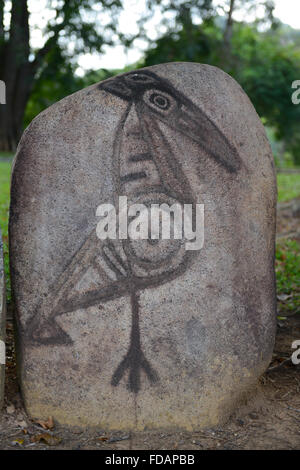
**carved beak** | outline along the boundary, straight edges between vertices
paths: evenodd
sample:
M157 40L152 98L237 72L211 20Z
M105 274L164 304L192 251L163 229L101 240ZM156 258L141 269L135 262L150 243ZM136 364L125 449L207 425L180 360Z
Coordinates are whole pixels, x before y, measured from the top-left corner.
M217 163L222 165L229 173L236 173L241 167L242 161L236 149L217 126L204 112L185 97L178 92L176 98L177 103L173 108L165 113L149 107L150 115L154 116L170 127L187 136L191 139L199 144L204 150L208 156L214 159Z
M242 163L241 159L236 149L228 139L212 120L200 109L190 102L179 106L175 112L173 118L168 120L168 124L176 128L179 132L183 133L199 144L206 152L210 156L224 167L228 172L233 173L237 172L241 167Z

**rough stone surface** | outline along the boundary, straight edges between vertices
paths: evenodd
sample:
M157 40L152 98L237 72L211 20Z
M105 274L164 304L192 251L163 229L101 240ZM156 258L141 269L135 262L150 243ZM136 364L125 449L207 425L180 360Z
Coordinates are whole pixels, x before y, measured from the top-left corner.
M197 429L222 423L254 387L271 359L275 332L275 295L274 254L276 188L272 155L263 127L250 101L237 83L221 70L204 64L172 63L152 67L105 81L67 97L38 116L25 132L19 147L13 171L10 222L12 281L17 313L20 381L27 412L34 418L52 417L62 424L119 429L182 428ZM182 242L161 240L156 244L146 241L99 240L96 235L96 208L103 203L116 203L118 196L128 196L128 202L205 204L205 242L200 251L186 251Z
M4 264L3 259L3 248L1 230L0 231L0 413L2 408L4 396L4 391L5 369L5 319L6 315L5 286Z

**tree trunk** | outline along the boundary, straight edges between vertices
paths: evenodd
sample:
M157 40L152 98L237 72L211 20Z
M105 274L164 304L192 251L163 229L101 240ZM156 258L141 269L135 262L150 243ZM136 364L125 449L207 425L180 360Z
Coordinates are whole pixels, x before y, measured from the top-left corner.
M9 40L4 43L3 62L4 62L3 73L3 79L6 85L6 105L0 105L0 151L14 151L17 145L22 132L24 113L33 83L33 76L34 72L29 60L29 16L27 0L13 0L12 4L11 15L10 33Z
M9 31L4 31L3 22L3 15L5 0L0 0L0 80L4 81L6 86L6 105L0 104L0 151L14 151L17 145L23 130L23 120L26 107L29 98L38 72L44 64L44 60L48 53L56 47L60 32L71 26L77 32L77 21L73 24L73 18L80 18L81 11L88 2L72 2L65 0L56 3L56 18L57 22L53 25L48 25L51 32L43 47L32 54L35 60L29 61L30 52L29 21L28 0L11 0L11 17ZM109 2L100 1L104 10L110 9ZM85 32L82 37L84 44L89 42ZM101 47L103 42L103 36L97 34Z
M235 0L230 0L229 10L227 18L226 25L223 38L223 45L222 50L223 50L221 62L221 66L226 70L229 68L231 60L231 44L233 29L233 14L235 6Z
M4 0L0 0L0 64L2 64L4 45ZM0 79L1 77L1 73L2 71L0 69Z

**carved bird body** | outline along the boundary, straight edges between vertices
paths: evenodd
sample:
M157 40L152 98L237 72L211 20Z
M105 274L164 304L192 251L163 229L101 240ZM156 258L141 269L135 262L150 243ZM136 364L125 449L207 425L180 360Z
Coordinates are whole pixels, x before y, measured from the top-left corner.
M159 124L161 122L196 142L211 157L229 173L237 173L241 163L236 151L217 127L205 114L166 80L149 71L142 70L108 80L99 85L99 89L125 100L128 104L117 129L113 148L116 207L118 196L127 196L128 204L141 203L148 207L152 204L191 204L195 206L196 202L188 180L177 158L163 133ZM139 300L140 292L169 281L184 273L192 261L191 252L186 251L181 240L108 240L99 240L94 229L73 257L69 264L50 291L48 297L41 303L27 325L27 333L34 344L67 344L73 341L57 324L56 319L59 315L96 305L122 296L130 298L132 314L132 325L129 348L127 353L113 374L111 382L113 386L118 385L127 370L129 391L138 393L142 369L152 384L159 378L143 353L139 325L140 305ZM92 269L92 274L86 277L87 269Z

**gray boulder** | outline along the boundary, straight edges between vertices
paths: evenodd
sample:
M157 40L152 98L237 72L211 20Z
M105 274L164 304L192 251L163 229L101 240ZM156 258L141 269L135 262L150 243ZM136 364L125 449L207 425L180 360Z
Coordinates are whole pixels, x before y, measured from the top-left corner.
M231 77L215 67L192 63L168 63L144 69L107 80L69 96L40 114L26 130L19 146L12 177L10 224L10 246L13 288L18 322L19 362L21 386L27 411L33 418L52 418L64 425L94 426L109 429L181 428L191 430L221 424L255 387L270 361L274 342L276 313L274 263L276 187L273 158L262 123L245 93ZM139 203L149 208L151 204L188 204L196 211L197 204L204 204L204 246L200 249L187 250L186 239L166 240L98 239L99 204L109 203L117 207L122 195L130 204Z
M5 339L6 313L5 280L4 266L3 255L3 247L1 231L0 229L0 412L3 406L4 394L5 368Z

